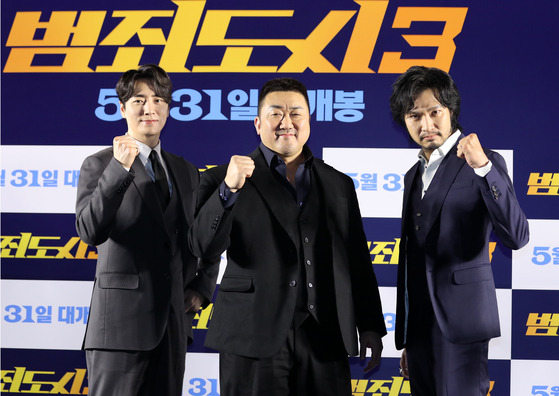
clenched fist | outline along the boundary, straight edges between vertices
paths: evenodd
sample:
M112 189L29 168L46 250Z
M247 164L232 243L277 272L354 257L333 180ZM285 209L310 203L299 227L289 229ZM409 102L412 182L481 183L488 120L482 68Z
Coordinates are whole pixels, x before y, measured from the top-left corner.
M254 161L250 157L246 156L241 156L235 155L232 156L229 164L227 170L226 176L224 181L227 186L232 191L230 192L235 192L242 188L247 178L251 177L255 167Z
M461 158L465 159L469 166L475 169L482 167L488 164L489 160L485 154L477 136L475 133L472 133L467 136L459 141L458 144L457 156Z
M126 135L115 137L113 141L113 151L115 159L121 163L125 168L130 169L135 159L139 154L139 148L137 143L134 139Z

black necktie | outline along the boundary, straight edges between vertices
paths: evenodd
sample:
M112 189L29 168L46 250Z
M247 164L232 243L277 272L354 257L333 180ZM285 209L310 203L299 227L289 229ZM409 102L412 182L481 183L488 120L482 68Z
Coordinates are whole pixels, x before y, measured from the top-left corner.
M152 150L149 156L155 176L155 183L163 198L162 202L164 207L168 204L170 197L169 187L166 175L161 163L158 158L158 153L154 150Z

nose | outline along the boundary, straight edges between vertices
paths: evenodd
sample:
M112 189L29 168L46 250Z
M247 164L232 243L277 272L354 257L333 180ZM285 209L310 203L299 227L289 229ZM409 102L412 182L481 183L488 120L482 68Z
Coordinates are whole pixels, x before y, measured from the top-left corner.
M151 104L149 100L146 100L144 103L143 107L143 111L145 115L148 115L152 113L152 109Z
M429 115L424 115L426 116L422 117L422 126L421 124L422 131L428 131L432 130L434 125L433 121Z
M287 114L283 116L281 120L280 127L282 129L292 129L293 127L292 121L289 115Z

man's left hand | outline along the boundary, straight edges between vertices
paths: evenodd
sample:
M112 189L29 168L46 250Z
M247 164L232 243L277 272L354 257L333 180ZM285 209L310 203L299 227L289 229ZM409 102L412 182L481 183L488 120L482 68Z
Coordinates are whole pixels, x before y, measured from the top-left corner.
M380 362L383 345L382 340L380 335L374 331L365 331L360 336L360 359L365 359L366 355L367 348L371 348L371 359L365 368L363 372L368 372L377 366Z
M201 307L204 300L204 298L202 295L195 291L190 289L187 289L185 293L185 311L188 312L197 312Z
M465 159L469 166L475 169L482 167L488 164L489 160L485 154L482 147L480 142L476 134L472 133L459 141L458 144L457 156L461 158Z

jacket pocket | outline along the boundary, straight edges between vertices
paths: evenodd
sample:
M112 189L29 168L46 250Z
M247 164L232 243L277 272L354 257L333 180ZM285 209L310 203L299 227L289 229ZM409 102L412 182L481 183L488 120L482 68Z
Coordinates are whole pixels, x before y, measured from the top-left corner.
M462 269L456 270L453 275L456 284L464 284L491 280L493 276L492 269L490 265L484 265L480 266Z
M249 292L253 290L253 281L252 277L223 277L220 285L219 286L219 290L225 292Z
M455 183L452 184L450 188L451 190L472 187L474 183L474 180L472 179L464 181L459 181Z
M109 273L102 273L98 275L97 281L99 288L106 289L138 289L139 285L139 274Z

